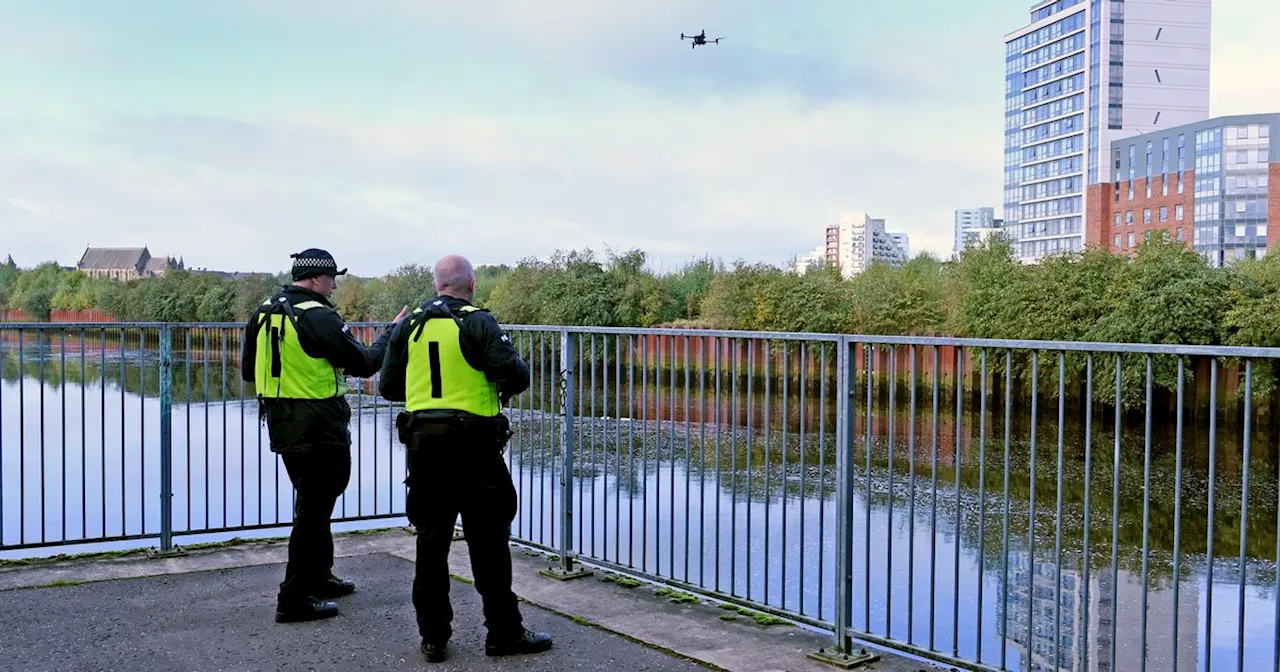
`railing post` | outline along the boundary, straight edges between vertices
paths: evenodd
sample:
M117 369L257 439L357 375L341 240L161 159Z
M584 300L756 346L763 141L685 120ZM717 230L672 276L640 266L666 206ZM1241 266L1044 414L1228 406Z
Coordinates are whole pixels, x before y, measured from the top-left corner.
M573 533L573 473L575 457L574 405L576 401L575 378L575 339L568 329L560 328L558 404L560 419L560 434L559 441L562 457L560 486L561 490L559 564L541 573L545 576L561 580L566 580L590 576L592 572L585 570L578 564L572 551Z
M834 625L835 645L832 649L821 649L809 652L808 657L845 669L850 669L873 662L879 658L879 654L870 654L864 649L853 651L853 641L849 634L853 612L852 593L854 576L852 570L854 503L853 487L856 465L852 451L855 445L856 393L857 388L856 363L852 339L842 335L838 341L837 362L836 454L837 543L836 552L836 597Z
M152 556L185 555L184 551L175 548L172 541L173 532L172 515L172 362L172 333L169 324L160 325L159 341L160 351L159 372L160 456L160 548Z

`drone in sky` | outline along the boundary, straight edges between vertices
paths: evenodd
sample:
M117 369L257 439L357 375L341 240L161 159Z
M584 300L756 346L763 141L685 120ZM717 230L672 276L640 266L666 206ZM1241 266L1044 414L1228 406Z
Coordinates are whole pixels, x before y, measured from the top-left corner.
M718 44L723 37L719 37L709 40L706 37L704 28L698 35L686 35L681 32L681 39L692 39L691 49L696 49L697 46L702 45L706 45L711 43Z

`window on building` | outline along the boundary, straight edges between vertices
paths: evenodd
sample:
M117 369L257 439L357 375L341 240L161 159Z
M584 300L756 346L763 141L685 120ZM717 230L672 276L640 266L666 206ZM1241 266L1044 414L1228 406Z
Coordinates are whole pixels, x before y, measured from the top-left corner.
M1113 218L1114 226L1121 226L1121 213L1115 213Z
M1181 228L1176 228L1176 238L1179 242L1184 240L1184 230Z
M1146 182L1146 186L1145 188L1146 194L1146 198L1150 199L1152 195L1152 191L1151 180L1149 177Z
M1113 249L1121 249L1121 234L1115 234L1113 240Z
M1163 222L1167 221L1168 210L1166 206L1162 206L1160 209L1160 221Z
M1168 174L1162 176L1161 180L1162 184L1162 191L1161 196L1168 196Z
M1268 175L1264 174L1258 176L1258 186L1264 188L1268 186L1269 182Z
M1179 221L1184 221L1184 205L1179 204L1175 206L1175 219Z
M1127 234L1127 241L1128 247L1134 247L1136 244L1136 235L1133 231Z
M1132 211L1126 211L1125 215L1126 225L1132 225L1134 221L1134 216Z
M1248 152L1241 150L1236 153L1236 163L1241 164L1248 163Z
M1182 173L1179 173L1177 183L1177 188L1176 190L1178 194L1184 194L1184 182Z
M1143 216L1143 221L1147 224L1151 223L1151 209L1147 208L1148 209L1144 209Z
M1262 148L1264 149L1259 149L1257 155L1258 159L1258 163L1269 163L1269 148Z

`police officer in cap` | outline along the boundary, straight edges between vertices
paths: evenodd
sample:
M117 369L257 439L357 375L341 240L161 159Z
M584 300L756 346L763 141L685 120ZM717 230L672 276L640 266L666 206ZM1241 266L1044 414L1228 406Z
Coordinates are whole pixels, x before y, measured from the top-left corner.
M408 466L406 514L417 530L417 558L412 597L426 660L433 662L445 661L453 614L449 599L448 555L456 519L461 515L477 590L481 594L487 634L486 655L497 656L545 651L553 645L551 635L526 630L512 588L512 563L508 544L510 525L517 512L517 494L501 453L511 434L502 406L529 386L529 369L491 314L472 305L476 280L471 264L460 256L445 256L434 267L434 286L439 296L424 303L394 329L381 373L380 394L389 401L405 401L405 411L396 419L401 440L405 443Z
M271 451L279 453L296 492L293 527L288 548L288 562L278 595L276 622L305 621L337 615L337 603L327 600L353 593L355 584L332 575L334 552L330 521L336 500L347 489L351 468L350 408L346 399L346 375L368 378L377 372L391 334L391 325L367 348L355 339L329 299L345 269L339 271L333 257L322 249L308 249L293 255L292 282L259 306L247 321L242 348L241 379L254 384L262 417L266 419ZM409 313L406 306L394 321L398 322Z

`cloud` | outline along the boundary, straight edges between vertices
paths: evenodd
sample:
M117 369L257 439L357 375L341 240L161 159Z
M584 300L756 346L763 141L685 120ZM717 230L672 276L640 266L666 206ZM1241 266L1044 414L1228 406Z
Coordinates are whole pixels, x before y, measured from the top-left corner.
M532 124L489 116L437 116L410 123L355 122L318 113L254 121L193 115L121 115L107 120L90 139L109 156L127 157L125 161L74 159L0 160L0 192L50 207L48 216L72 238L107 244L148 243L160 253L182 254L197 266L276 268L292 249L318 238L364 273L383 272L404 262L429 260L452 248L484 261L513 261L528 255L546 256L556 248L641 247L668 266L702 254L782 262L813 247L824 224L846 209L862 209L889 219L890 228L910 230L915 248L930 244L927 222L949 223L948 197L961 201L984 185L972 157L983 155L984 140L977 137L938 144L904 142L891 129L930 126L957 114L957 109L907 111L851 102L813 109L785 97L755 98L752 103L659 101L644 107L593 111L576 124ZM932 188L938 197L925 202L912 175L952 165L956 178ZM130 240L104 241L102 232L113 229ZM997 169L995 156L986 161L988 174ZM934 247L944 250L951 242L943 236Z

